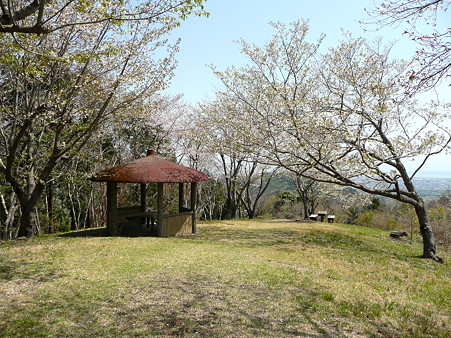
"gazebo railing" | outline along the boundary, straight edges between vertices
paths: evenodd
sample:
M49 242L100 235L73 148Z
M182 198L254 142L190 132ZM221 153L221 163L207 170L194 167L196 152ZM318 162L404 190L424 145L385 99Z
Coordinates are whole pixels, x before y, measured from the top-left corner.
M141 229L146 227L155 234L157 233L158 226L155 222L157 214L156 211L141 211L141 206L130 206L126 207L117 208L117 227L120 233L122 233L123 228L137 228ZM186 209L182 212L173 214L164 214L162 222L161 237L180 236L184 236L191 235L193 232L192 226L193 222L193 211Z
M163 237L176 236L186 236L192 234L193 211L181 212L183 213L171 214L163 215Z

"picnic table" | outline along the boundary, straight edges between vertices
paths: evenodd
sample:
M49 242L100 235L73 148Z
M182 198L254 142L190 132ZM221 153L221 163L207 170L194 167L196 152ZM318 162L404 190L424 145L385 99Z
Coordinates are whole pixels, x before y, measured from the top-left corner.
M323 222L325 217L329 214L328 213L327 211L320 211L317 213L320 218L321 222Z
M118 233L120 234L122 231L124 226L134 228L139 227L140 230L143 225L145 225L147 229L151 227L151 231L154 231L155 223L155 219L157 215L156 211L152 210L140 211L140 206L132 206L130 207L118 208L117 223L118 221Z
M326 218L329 223L333 223L335 218L335 215L329 215L327 211L320 211L316 214L311 214L309 217L310 221L311 220L317 221L319 216L320 217L320 221L323 222L325 218Z
M125 214L120 217L119 220L120 221L125 223L128 222L128 219L133 218L144 218L147 224L149 219L151 220L152 225L154 224L154 220L156 215L156 212L154 211L144 211L146 212L141 212L131 213Z

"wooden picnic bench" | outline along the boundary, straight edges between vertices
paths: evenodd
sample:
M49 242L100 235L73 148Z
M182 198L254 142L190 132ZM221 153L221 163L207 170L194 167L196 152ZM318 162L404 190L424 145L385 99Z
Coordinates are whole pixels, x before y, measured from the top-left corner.
M320 211L316 214L311 214L309 217L310 220L317 221L318 219L318 217L320 217L320 221L323 222L325 218L326 218L329 223L333 223L335 218L335 215L328 215L328 212L326 211Z
M155 211L140 211L140 206L133 206L131 207L118 208L117 220L118 226L118 233L121 233L124 225L129 224L128 226L139 227L140 229L144 223L148 228L152 225L152 231L154 230L155 220L156 215L157 215Z
M317 220L318 215L316 214L312 214L309 216L310 220L318 221Z
M156 214L157 213L154 211L145 211L143 212L142 212L120 213L118 216L118 220L119 222L128 223L130 218L143 218L147 220L150 219L153 225Z
M150 226L150 233L155 234L157 230L156 226L157 212L152 210L140 211L140 206L132 206L128 207L118 208L117 222L118 226L118 234L122 234L123 232L130 232L130 229L135 229L131 231L141 231L143 226L146 225L148 229ZM180 208L181 212L173 214L167 214L163 215L161 227L165 236L184 236L192 233L193 211L186 208Z

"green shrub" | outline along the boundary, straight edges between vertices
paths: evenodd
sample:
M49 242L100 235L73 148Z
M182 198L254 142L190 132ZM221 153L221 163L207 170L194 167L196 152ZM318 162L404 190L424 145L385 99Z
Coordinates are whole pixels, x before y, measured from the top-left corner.
M357 216L356 223L358 225L370 227L373 227L373 219L374 211L372 210L367 210L362 212Z

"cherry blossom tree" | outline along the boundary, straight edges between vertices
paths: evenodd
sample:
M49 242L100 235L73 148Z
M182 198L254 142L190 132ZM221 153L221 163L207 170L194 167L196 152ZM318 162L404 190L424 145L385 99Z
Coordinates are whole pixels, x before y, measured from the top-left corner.
M444 108L433 102L423 105L416 101L414 97L405 96L401 80L408 68L406 62L389 59L390 48L383 47L380 42L371 43L348 36L339 45L323 55L318 54L319 43L307 42L308 26L307 22L295 22L288 28L282 24L273 24L277 32L270 41L262 47L242 42L242 52L251 63L239 69L232 67L223 72L216 71L216 75L221 79L225 89L217 94L235 103L234 108L225 112L221 120L235 130L235 137L227 141L229 147L246 151L259 156L261 162L282 167L302 177L318 181L356 188L367 193L391 198L411 205L415 208L423 241L423 257L441 260L436 255L436 245L424 203L415 189L412 179L431 156L449 150L451 135L442 122L449 117L449 106ZM421 156L422 160L414 170L408 170L405 163Z
M254 155L236 149L232 150L227 144L236 136L236 130L229 125L229 121L221 121L223 109L233 109L229 106L224 107L225 101L216 101L200 105L201 112L193 118L192 128L184 137L192 143L191 148L196 149L195 153L208 156L209 164L208 172L225 186L225 199L221 214L222 218L229 219L238 217L242 208L244 208L248 217L253 218L257 216L257 209L262 197L266 191L277 168L259 163Z
M421 91L433 89L443 82L449 82L451 63L451 29L449 26L444 28L438 25L438 17L442 14L446 13L451 4L450 0L388 0L378 2L374 9L366 10L370 18L363 22L379 28L387 26L390 27L405 26L404 34L417 43L418 47L414 61L414 68L407 75L406 79L410 79L407 85L409 92Z

